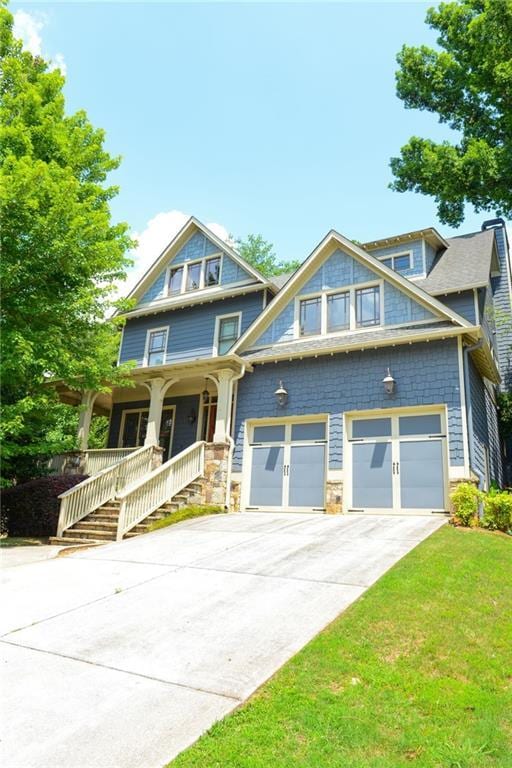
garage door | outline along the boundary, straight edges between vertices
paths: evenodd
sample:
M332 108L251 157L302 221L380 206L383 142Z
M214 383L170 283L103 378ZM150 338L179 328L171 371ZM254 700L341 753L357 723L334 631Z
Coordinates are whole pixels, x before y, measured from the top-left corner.
M249 427L250 445L250 474L249 495L246 509L251 510L312 511L323 511L325 507L325 473L327 441L326 436L326 421L298 421L289 423L254 424Z
M446 510L446 437L443 433L443 416L440 412L418 415L398 414L366 418L352 417L347 424L351 454L352 496L349 506L352 511L383 512L437 512Z

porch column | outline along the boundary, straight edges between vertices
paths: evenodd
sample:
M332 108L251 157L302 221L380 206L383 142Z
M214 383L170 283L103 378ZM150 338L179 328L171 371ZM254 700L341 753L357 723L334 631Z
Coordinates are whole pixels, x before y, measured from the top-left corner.
M150 386L150 404L145 442L144 446L153 445L158 445L164 395L167 383L163 378L158 377L150 380L148 383Z
M96 392L92 390L84 390L82 394L78 427L77 434L77 439L80 451L87 451L88 447L88 440L93 410L93 406Z
M233 385L234 372L230 370L221 370L217 372L218 381L217 390L217 407L214 440L215 443L225 443L229 434Z

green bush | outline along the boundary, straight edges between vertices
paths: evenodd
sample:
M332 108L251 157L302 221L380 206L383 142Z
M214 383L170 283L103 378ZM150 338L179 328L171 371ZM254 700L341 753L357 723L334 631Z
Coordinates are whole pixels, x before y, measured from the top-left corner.
M492 530L498 530L506 532L512 531L512 494L506 491L501 491L492 487L489 492L484 498L484 518L482 522L483 526Z
M461 525L473 527L478 525L478 507L483 495L473 483L460 483L450 497L452 504L454 518L454 522Z

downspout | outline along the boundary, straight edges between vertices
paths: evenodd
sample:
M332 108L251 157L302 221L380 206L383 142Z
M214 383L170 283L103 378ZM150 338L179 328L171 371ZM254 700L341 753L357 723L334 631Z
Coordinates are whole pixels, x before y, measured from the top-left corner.
M232 461L235 444L233 439L230 434L232 425L231 423L231 419L235 414L231 413L231 416L229 424L229 429L227 435L227 441L229 445L228 454L228 464L226 482L225 510L229 512L231 500L231 487L232 465ZM246 369L245 363L243 363L241 371L238 375L233 377L232 382L237 382L244 376Z
M478 486L479 490L483 490L483 479L479 472L474 467L474 436L472 408L471 385L469 371L469 354L479 349L483 346L484 340L482 337L477 343L471 346L464 348L464 376L466 411L466 416L468 432L469 464L469 469L478 477ZM483 511L481 501L479 507L479 517L483 517Z

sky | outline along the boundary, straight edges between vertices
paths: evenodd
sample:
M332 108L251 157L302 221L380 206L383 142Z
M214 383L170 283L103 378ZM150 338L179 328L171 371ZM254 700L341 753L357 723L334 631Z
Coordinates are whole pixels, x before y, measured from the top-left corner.
M65 96L69 113L84 108L93 124L106 130L108 151L122 157L122 165L110 178L121 189L111 206L114 221L127 221L139 243L129 284L148 267L190 215L194 215L224 239L258 233L271 242L280 260L304 259L331 228L363 242L434 225L445 236L477 230L493 212L476 214L470 207L459 233L437 221L435 201L419 194L391 192L389 162L413 134L439 140L455 136L431 114L405 108L395 93L396 55L402 45L435 45L435 34L423 22L430 3L410 2L252 3L10 2L17 33L33 53L42 54L66 74Z

